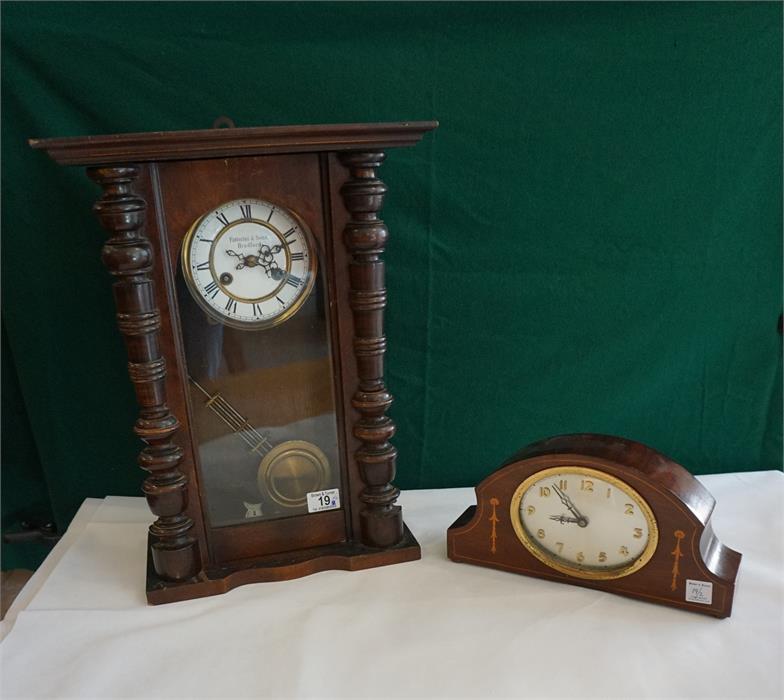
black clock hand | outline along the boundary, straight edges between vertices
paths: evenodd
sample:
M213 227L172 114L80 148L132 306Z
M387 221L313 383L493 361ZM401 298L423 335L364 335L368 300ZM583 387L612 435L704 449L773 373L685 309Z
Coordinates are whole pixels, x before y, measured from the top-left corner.
M236 265L236 269L243 269L246 265L246 257L230 249L226 250L226 252L228 255L236 257L240 259L240 262Z
M584 527L588 524L588 520L576 508L568 497L554 483L552 487L563 504L573 513L577 519L579 527Z
M279 253L283 250L283 245L279 244L271 247L265 244L262 244L259 249L258 256L261 259L267 260L267 256L273 256Z
M581 520L577 518L573 518L563 515L550 515L549 518L563 524L568 523L576 523L580 524Z
M258 264L264 271L268 277L272 277L276 281L282 279L283 274L274 258L275 255L281 252L284 246L278 245L271 247L263 243L258 250Z

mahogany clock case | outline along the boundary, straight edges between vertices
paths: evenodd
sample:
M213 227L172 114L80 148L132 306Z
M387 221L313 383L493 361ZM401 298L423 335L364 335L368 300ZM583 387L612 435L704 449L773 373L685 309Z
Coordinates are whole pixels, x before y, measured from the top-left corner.
M228 170L222 161L213 159L183 162L166 162L158 164L150 190L144 191L143 179L139 192L144 200L158 202L165 217L166 236L159 231L152 236L163 244L160 251L165 278L160 286L167 289L177 288L181 249L184 235L195 221L207 210L250 193L263 192L264 198L296 211L307 222L321 249L327 251L324 203L321 196L321 172L318 154L293 154L251 157L234 160ZM345 512L338 510L292 517L262 524L255 522L219 527L219 504L210 509L217 499L206 487L206 481L215 482L215 475L208 473L202 456L202 470L189 466L200 477L199 490L203 497L202 509L209 509L212 517L205 519L215 526L206 528L213 561L219 564L286 551L293 541L302 541L313 547L343 542L347 539ZM178 365L194 369L182 354L187 351L188 343L182 343L185 317L183 309L190 301L188 292L181 292L168 303L178 309L179 330L176 337L171 333L179 351ZM284 333L292 328L304 315L294 315L290 322L268 332L236 333L230 328L223 329L225 336L256 339ZM188 415L188 431L196 434L197 411L192 399L179 404L172 402L170 406L174 415ZM283 411L294 390L288 387L274 398ZM280 343L292 353L298 345L291 337L282 337ZM197 450L191 450L182 462L195 462ZM337 462L345 467L348 457L344 452ZM270 403L270 398L256 396L258 403ZM207 339L201 334L195 341L205 344ZM338 306L327 305L328 310L336 314ZM334 391L340 401L344 392ZM335 278L335 274L326 274L327 279ZM341 483L347 483L344 472ZM334 317L331 325L338 325Z
M392 400L384 383L383 309L386 303L383 255L388 233L379 215L387 186L375 175L390 147L414 145L437 122L281 127L141 134L30 141L62 164L89 165L88 174L105 192L93 209L111 235L102 256L113 277L119 328L125 339L140 415L134 430L146 444L138 461L150 473L143 490L157 519L150 531L147 591L151 604L221 593L243 583L288 579L331 568L358 569L420 558L419 545L404 525L393 481L395 471L394 424L385 414ZM188 383L187 349L183 331L188 297L181 292L180 251L187 232L203 214L227 201L252 198L273 202L296 213L310 230L319 253L319 279L309 304L323 317L330 344L319 379L337 430L334 448L339 474L341 509L217 527L211 520L199 458L195 409ZM280 329L282 342L296 348L297 336Z
M639 443L617 437L592 434L578 434L553 437L530 445L514 455L476 487L477 505L469 507L449 528L447 533L448 555L453 561L474 564L566 583L594 588L718 617L729 617L741 555L725 546L714 535L710 521L715 502L709 492L685 469L660 453ZM524 547L516 531L511 505L516 492L525 480L543 470L555 467L582 467L599 471L630 486L641 496L653 512L658 528L658 543L649 561L628 575L607 580L581 578L554 569L541 561ZM686 588L688 579L713 585L711 603L687 601Z

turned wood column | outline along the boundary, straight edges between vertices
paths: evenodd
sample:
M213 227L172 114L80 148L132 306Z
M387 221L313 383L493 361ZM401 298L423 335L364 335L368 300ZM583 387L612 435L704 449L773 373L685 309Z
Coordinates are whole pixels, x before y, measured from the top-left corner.
M397 451L389 441L396 431L393 421L385 415L393 400L384 383L384 358L386 343L383 328L383 315L387 297L382 255L388 238L388 229L378 216L387 188L374 174L385 158L383 152L347 152L340 155L340 162L349 169L349 176L340 191L350 218L344 230L344 242L352 256L349 272L350 286L350 301L354 322L353 348L357 363L359 382L351 403L360 415L353 428L353 433L362 443L354 455L365 486L360 495L362 506L360 511L361 537L363 544L374 547L389 547L399 542L403 536L402 508L394 504L400 491L392 484L395 474Z
M118 326L126 344L129 373L141 412L133 430L146 444L139 456L138 464L150 474L142 486L150 508L158 519L150 526L152 557L155 571L162 578L173 581L187 580L195 576L200 568L198 544L190 532L194 523L185 513L188 495L187 480L178 468L183 451L171 441L180 424L167 407L165 386L166 366L159 344L160 314L156 305L152 277L153 251L144 233L146 202L133 192L133 183L139 175L138 166L88 167L87 175L102 187L104 193L93 208L101 224L112 235L103 247L102 260L115 279L113 286Z

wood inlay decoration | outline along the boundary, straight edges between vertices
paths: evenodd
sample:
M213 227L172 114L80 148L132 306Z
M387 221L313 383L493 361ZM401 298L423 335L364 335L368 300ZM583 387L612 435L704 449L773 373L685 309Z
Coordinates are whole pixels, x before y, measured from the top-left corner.
M126 345L129 375L141 410L133 430L146 444L138 458L139 466L150 474L144 482L143 489L150 509L158 518L150 527L152 557L156 572L162 578L174 581L186 580L196 575L200 566L197 543L190 533L194 522L184 513L188 496L187 480L178 468L183 450L171 441L179 426L177 418L171 414L167 405L165 387L166 365L159 346L160 314L155 302L155 292L150 274L153 264L152 248L144 233L146 202L133 192L133 184L140 174L138 165L88 168L88 176L103 188L103 195L92 207L102 226L112 235L102 249L102 260L115 279L113 289L117 313L117 323Z
M592 434L554 436L523 448L476 486L477 506L470 506L447 530L447 554L452 560L600 590L722 618L730 615L741 554L720 543L713 532L710 519L716 502L701 483L672 459L642 444L620 437ZM611 551L628 556L631 543L644 532L630 517L629 524L611 518L614 511L634 517L634 508L646 512L647 544L629 561L603 565ZM533 525L525 518L536 513L558 530L556 549L534 549L529 540L546 541L551 525ZM524 494L531 494L523 510Z
M670 587L672 591L676 591L678 587L678 578L680 574L679 561L683 556L681 548L681 542L685 536L685 532L682 530L676 530L674 534L676 541L675 549L670 553L673 557L672 580Z
M489 500L492 507L492 512L490 516L490 521L492 525L490 538L491 544L491 553L495 554L497 550L496 546L497 540L497 525L500 521L497 515L497 508L500 503L499 499L494 497Z
M351 217L344 230L344 241L352 256L349 273L350 285L350 304L354 320L354 350L358 372L358 386L351 403L360 415L352 432L362 442L355 455L365 487L360 496L363 506L360 514L363 544L375 547L392 546L403 538L403 521L400 507L394 504L400 492L392 483L395 473L397 452L390 440L395 432L394 423L386 414L393 400L384 383L384 359L386 344L383 327L383 316L387 298L385 283L385 264L382 257L389 233L379 215L387 189L384 183L376 177L376 170L385 160L384 152L349 152L340 154L340 162L349 169L350 176L340 189L344 203Z

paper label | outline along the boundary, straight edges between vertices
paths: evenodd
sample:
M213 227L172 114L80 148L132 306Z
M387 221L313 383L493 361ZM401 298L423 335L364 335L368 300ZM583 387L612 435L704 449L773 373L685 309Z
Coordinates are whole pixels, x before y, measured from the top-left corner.
M712 602L712 592L713 584L710 582L686 579L685 600L688 602L692 602L710 605Z
M308 512L312 513L336 509L340 509L340 504L339 489L336 488L314 492L307 493L307 498Z

